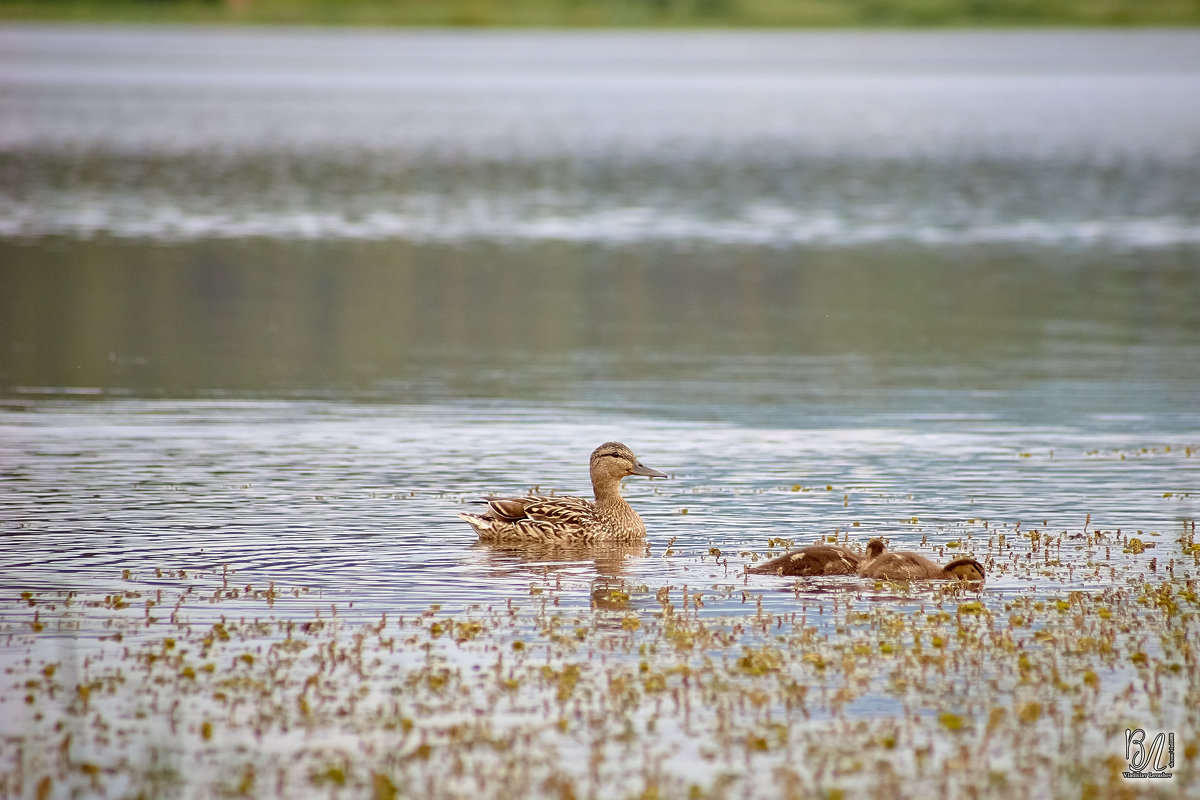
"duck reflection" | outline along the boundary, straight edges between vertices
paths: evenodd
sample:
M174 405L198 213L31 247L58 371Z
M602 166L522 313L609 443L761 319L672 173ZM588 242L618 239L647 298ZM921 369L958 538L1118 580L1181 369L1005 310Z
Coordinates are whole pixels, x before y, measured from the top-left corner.
M523 544L487 542L476 542L471 549L481 553L495 574L502 575L523 571L530 565L540 565L540 572L547 574L566 571L590 562L599 577L620 579L624 576L627 559L649 556L649 546L645 541L633 542L609 542L589 544L577 543L537 543Z

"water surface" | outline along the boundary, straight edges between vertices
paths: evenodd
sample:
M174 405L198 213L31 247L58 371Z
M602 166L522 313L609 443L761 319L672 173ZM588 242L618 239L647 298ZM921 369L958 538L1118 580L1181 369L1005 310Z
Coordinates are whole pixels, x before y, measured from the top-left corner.
M585 455L603 439L622 439L675 480L627 487L649 520L651 551L673 538L687 552L752 550L775 537L808 540L852 527L913 542L974 518L1012 525L1039 517L1052 527L1168 528L1194 516L1200 385L1200 173L1200 40L1191 32L592 34L48 28L21 26L0 30L1 271L0 382L5 398L6 582L84 586L148 561L237 568L417 606L479 579L502 597L516 584L454 516L473 495L545 486L586 493ZM663 561L632 557L624 568L648 581L674 579ZM831 486L823 502L793 487Z
M763 34L408 33L20 27L0 30L1 194L0 384L5 392L8 581L67 585L110 577L146 559L236 564L282 581L301 579L412 604L444 600L444 571L469 584L494 564L454 515L472 495L541 486L586 493L585 455L603 439L622 439L676 479L628 487L649 520L651 550L674 538L692 551L747 549L776 537L811 539L851 526L913 540L941 529L896 527L898 520L1051 519L1056 527L1164 528L1194 515L1199 384L1200 48L1192 32ZM830 485L869 504L812 503L789 488ZM632 559L632 571L670 581L663 562Z
M6 236L98 235L174 240L257 236L325 240L646 242L842 246L861 242L1034 243L1049 246L1159 247L1197 243L1200 58L1193 32L879 33L405 33L12 27L0 32L0 150L5 177L0 209Z
M1055 603L1073 591L1104 598L1197 574L1190 542L1200 480L1200 38L1192 32L559 34L7 27L0 31L0 580L5 663L113 652L100 614L82 610L72 632L25 642L40 610L17 599L169 592L218 594L187 612L197 625L264 613L258 590L294 591L268 606L272 619L300 619L331 606L352 627L395 614L538 613L549 605L619 631L623 613L658 620L658 591L706 598L692 610L733 630L761 614L804 619L836 644L853 608L922 612L946 602L934 589L833 581L799 585L741 571L757 558L831 535L857 544L876 534L939 558L973 552L990 571L985 589L969 594L1002 621L1017 602ZM648 523L645 546L557 551L483 548L456 515L481 494L542 490L587 494L587 453L609 439L623 440L669 481L627 480L626 495ZM849 707L851 716L886 721L898 703L882 680ZM1145 711L1162 729L1193 724L1179 705ZM1132 667L1105 672L1103 691L1118 695ZM1098 760L1110 753L1098 726L1085 749ZM611 619L605 593L615 588L631 598ZM128 645L158 646L151 624ZM479 667L486 651L454 657ZM1153 546L1125 552L1131 536Z

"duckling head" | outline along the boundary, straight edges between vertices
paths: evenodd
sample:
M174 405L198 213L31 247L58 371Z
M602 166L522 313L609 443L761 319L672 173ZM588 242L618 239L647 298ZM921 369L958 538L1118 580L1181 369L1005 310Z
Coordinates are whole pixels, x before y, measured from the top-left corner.
M879 556L885 551L886 546L882 538L873 538L868 543L866 547L866 559L873 559Z
M962 581L979 582L984 581L984 568L979 562L971 558L959 558L945 565L943 569L948 577Z

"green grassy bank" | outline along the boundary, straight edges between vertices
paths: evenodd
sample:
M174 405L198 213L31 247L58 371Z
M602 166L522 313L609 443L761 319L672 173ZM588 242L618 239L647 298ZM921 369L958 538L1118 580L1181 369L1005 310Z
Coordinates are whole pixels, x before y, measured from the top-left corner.
M355 25L522 27L856 27L1200 25L1200 0L0 0L0 20L168 23L221 23Z

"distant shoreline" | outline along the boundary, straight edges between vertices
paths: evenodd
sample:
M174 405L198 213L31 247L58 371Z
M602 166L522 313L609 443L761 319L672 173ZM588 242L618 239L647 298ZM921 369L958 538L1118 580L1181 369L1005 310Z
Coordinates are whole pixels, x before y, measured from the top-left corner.
M774 0L0 0L0 23L31 22L355 26L490 28L648 29L779 28L824 29L836 28L889 29L1056 27L1120 28L1200 26L1200 4L1186 0L1062 0L1054 3L1027 0Z

